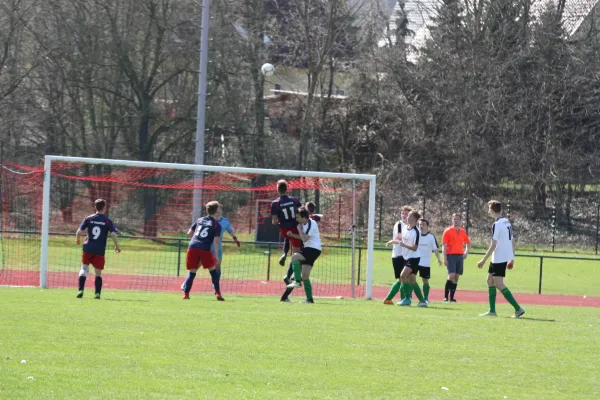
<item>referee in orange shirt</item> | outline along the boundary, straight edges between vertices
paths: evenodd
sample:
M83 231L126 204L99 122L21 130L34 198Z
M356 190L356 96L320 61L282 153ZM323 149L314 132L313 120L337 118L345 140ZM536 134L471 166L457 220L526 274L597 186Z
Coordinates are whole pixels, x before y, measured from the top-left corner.
M448 276L445 288L445 296L444 301L456 302L455 297L459 276L463 274L463 264L468 255L470 248L470 240L465 230L460 227L461 221L461 215L455 212L452 216L452 226L447 228L444 232L442 237L443 259L448 271Z

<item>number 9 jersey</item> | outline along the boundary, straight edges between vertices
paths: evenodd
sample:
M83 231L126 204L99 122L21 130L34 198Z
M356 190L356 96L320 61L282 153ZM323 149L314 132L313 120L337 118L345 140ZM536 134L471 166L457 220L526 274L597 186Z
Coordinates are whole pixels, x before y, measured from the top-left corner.
M85 253L104 256L107 242L107 239L110 232L118 232L113 222L104 214L94 214L85 218L80 226L80 230L87 230L87 236L83 246L83 252Z
M194 231L193 235L190 241L188 248L193 248L203 250L210 251L215 238L216 237L220 237L222 227L215 219L210 216L200 217L193 225L189 228Z

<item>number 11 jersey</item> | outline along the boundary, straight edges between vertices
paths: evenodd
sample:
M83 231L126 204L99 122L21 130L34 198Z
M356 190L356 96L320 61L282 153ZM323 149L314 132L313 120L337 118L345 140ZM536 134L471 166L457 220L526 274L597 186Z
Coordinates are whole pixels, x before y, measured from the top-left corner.
M87 229L87 236L83 246L83 250L85 253L104 256L107 242L107 238L110 232L118 232L112 221L104 214L94 214L85 218L80 227L81 231Z
M293 228L297 227L298 223L296 220L296 214L301 204L295 197L291 197L286 195L282 195L277 199L272 202L271 209L271 216L278 216L278 228Z
M210 251L214 241L215 237L220 237L222 227L212 216L206 216L198 219L191 227L194 232L189 244L187 248L193 248L203 250Z

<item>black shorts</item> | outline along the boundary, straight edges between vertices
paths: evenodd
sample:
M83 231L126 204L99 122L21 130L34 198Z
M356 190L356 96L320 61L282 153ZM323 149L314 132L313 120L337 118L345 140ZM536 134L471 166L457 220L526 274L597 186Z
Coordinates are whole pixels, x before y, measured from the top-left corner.
M494 276L503 277L505 277L508 262L505 262L501 263L490 263L489 267L488 272Z
M306 260L301 262L302 265L308 265L313 266L315 262L320 255L322 251L314 248L306 247L305 247L299 251L298 250L299 255L300 253L304 258Z
M400 257L396 257L392 258L392 262L394 271L395 278L398 279L400 278L400 275L405 265L405 261L403 257L399 256Z
M426 279L430 279L430 273L431 267L419 266L419 274L421 278Z
M420 259L419 257L417 258L411 258L407 260L405 260L405 267L410 268L412 272L410 273L413 274L417 274L417 273L419 269L418 263L419 264Z

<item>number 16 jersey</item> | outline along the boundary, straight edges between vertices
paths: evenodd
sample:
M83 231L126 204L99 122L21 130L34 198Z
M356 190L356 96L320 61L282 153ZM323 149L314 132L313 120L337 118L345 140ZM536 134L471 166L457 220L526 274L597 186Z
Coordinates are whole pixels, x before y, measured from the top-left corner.
M215 219L210 216L200 217L193 225L189 228L194 231L193 235L187 248L193 248L203 250L210 251L214 241L215 237L220 237L222 227Z
M94 214L85 218L84 220L80 225L80 230L87 230L87 236L83 246L83 250L85 253L104 256L106 250L107 238L110 232L118 232L112 221L104 214Z

